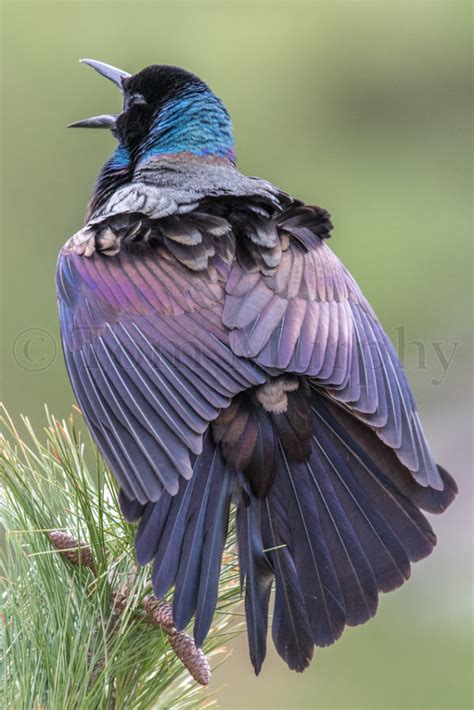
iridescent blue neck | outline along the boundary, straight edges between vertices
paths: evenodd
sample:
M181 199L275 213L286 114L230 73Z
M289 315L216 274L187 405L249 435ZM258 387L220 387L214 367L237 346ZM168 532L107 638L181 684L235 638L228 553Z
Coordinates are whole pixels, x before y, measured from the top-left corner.
M229 159L234 164L236 159L231 120L222 102L208 88L190 87L166 104L160 111L150 128L149 135L142 145L136 163L139 165L159 155L175 155L183 153Z
M89 206L89 213L93 212L105 202L118 187L133 180L133 176L140 173L152 160L163 156L187 160L194 156L205 159L227 160L234 165L236 160L231 120L222 102L207 87L193 86L183 91L163 106L149 129L147 136L137 148L129 150L123 143L119 143L111 158L105 163L97 180Z

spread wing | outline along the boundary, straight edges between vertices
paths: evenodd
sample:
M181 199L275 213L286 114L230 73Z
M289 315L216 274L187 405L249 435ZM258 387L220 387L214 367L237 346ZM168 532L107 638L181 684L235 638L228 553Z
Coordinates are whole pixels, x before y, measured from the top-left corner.
M443 484L424 436L415 402L393 345L354 280L323 240L324 212L316 208L298 206L283 213L276 224L281 243L285 245L278 268L265 275L259 268L249 268L241 261L235 261L227 283L223 321L232 330L230 344L237 356L249 358L268 371L300 373L310 377L331 397L373 428L384 443L391 447L420 485L443 489Z
M112 257L96 253L89 257L74 255L64 249L58 258L57 285L63 346L67 366L77 399L102 453L114 472L127 496L142 503L157 500L164 489L171 494L178 492L179 476L190 479L195 456L201 452L203 435L208 425L237 392L265 381L260 369L244 358L236 357L229 345L229 333L222 323L223 286L229 267L223 259L217 258L200 272L192 271L179 261L165 245L137 255L127 249ZM178 252L185 236L169 224L170 246Z

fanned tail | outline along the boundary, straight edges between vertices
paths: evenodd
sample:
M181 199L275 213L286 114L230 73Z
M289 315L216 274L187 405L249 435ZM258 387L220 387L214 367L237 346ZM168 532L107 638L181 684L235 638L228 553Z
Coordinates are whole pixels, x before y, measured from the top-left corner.
M177 629L183 629L195 616L194 633L197 645L201 646L210 628L217 601L220 569L232 499L237 504L237 536L241 583L244 590L250 659L258 674L266 654L270 593L275 589L272 635L276 650L292 670L303 671L310 663L315 646L325 647L337 641L346 625L363 624L376 613L379 593L399 588L410 575L411 563L429 555L437 540L421 510L440 513L454 500L456 485L448 473L439 467L443 490L421 485L371 428L311 384L287 377L236 397L205 434L202 453L194 458L192 479L182 481L175 497L164 491L159 501L141 505L121 493L120 499L124 515L130 520L141 518L136 537L137 558L141 564L153 563L152 577L155 595L161 598L174 585L173 613Z
M442 491L419 485L390 449L366 426L314 388L308 394L312 425L310 452L306 460L291 460L291 410L298 402L290 397L287 412L272 415L277 431L286 431L286 438L280 437L276 473L268 497L260 498L250 490L247 506L238 511L238 539L241 573L245 581L245 598L250 654L256 673L260 670L264 657L268 590L272 576L275 587L273 638L278 653L293 670L303 671L311 661L314 646L326 646L337 640L345 626L362 624L376 613L379 593L396 589L409 577L411 563L429 555L437 540L421 510L441 513L455 497L455 482L442 468L438 469L445 485Z

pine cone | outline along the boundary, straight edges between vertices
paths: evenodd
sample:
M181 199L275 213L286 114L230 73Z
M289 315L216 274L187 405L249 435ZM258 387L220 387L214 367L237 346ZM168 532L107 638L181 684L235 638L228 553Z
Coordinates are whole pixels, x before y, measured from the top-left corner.
M187 669L194 679L201 685L208 685L211 678L211 670L207 659L202 649L196 647L194 640L190 635L183 631L174 631L169 636L170 643L176 655Z
M89 568L95 571L95 564L91 549L85 542L76 540L72 535L66 532L54 530L47 534L54 548L68 559L71 563Z
M202 650L196 647L194 639L190 635L183 631L177 631L174 626L172 607L169 603L159 600L152 596L148 596L143 601L143 605L146 619L150 624L161 626L168 635L169 641L176 655L196 681L202 685L206 685L210 682L211 674L211 670L207 659Z
M153 596L147 596L143 601L143 606L148 622L154 625L158 625L164 628L168 632L174 629L174 623L172 607L168 602L161 601Z

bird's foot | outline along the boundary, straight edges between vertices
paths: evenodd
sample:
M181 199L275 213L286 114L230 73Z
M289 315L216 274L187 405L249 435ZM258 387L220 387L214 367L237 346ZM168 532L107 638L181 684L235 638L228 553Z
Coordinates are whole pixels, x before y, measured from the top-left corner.
M120 239L114 231L108 226L102 227L90 227L86 226L71 237L66 244L66 250L70 253L89 257L96 251L108 256L116 255L120 250Z

